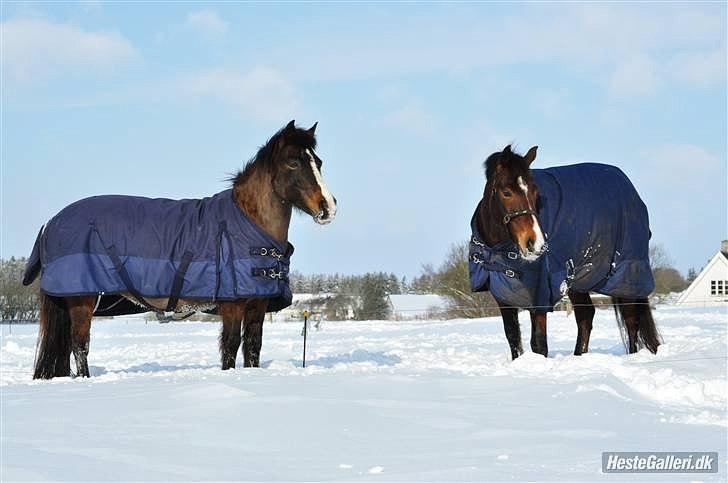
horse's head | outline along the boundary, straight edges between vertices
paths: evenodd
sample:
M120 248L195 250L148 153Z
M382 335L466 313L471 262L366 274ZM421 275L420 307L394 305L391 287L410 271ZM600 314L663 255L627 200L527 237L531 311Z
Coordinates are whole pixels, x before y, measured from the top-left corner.
M533 180L530 167L536 156L537 146L533 147L523 156L513 153L509 144L503 151L490 155L486 161L486 184L484 196L492 210L499 210L496 217L504 226L511 238L518 246L523 256L527 258L534 258L541 254L545 246L544 237L538 222L536 214L538 195L538 188Z
M293 120L272 139L274 146L271 165L273 190L282 201L286 202L312 216L315 222L319 224L326 224L331 222L335 217L337 209L336 200L329 191L322 177L321 171L322 161L314 151L316 146L315 131L317 123L308 129L297 128Z

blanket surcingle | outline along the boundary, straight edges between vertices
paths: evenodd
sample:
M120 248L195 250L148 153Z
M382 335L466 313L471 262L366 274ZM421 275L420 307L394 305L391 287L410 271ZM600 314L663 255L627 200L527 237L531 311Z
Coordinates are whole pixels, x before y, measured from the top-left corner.
M250 298L269 298L268 311L277 311L290 305L292 297L288 282L288 274L293 245L284 246L265 232L245 215L235 202L232 189L206 198L177 200L122 196L96 196L73 203L56 215L41 229L26 268L23 283L27 285L40 275L40 289L52 296L133 294L137 298L170 298L166 311L175 311L178 299L210 302ZM127 302L122 310L116 309L110 315L143 311Z
M538 220L547 242L547 250L534 260L524 260L515 243L509 240L492 247L486 245L476 227L474 214L471 224L472 231L469 265L471 288L474 292L490 291L496 299L511 306L525 308L530 307L542 312L550 311L569 289L578 292L595 292L615 297L645 298L654 290L655 284L649 262L649 245L650 233L647 209L632 184L623 172L614 166L592 163L530 170L539 189Z

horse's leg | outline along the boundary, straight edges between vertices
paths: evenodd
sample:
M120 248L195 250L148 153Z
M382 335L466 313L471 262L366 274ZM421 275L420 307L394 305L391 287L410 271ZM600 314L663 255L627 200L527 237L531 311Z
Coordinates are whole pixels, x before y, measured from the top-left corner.
M502 316L505 334L511 350L512 359L515 359L523 353L520 327L518 319L518 309L516 308L498 303Z
M589 293L581 293L569 291L568 295L572 303L576 320L578 331L574 355L580 355L588 351L590 335L592 328L595 309Z
M233 302L223 302L219 304L218 309L222 319L223 325L219 341L222 369L226 370L231 368L235 368L235 363L237 352L241 342L241 324L243 317L245 306L245 301L237 301Z
M263 324L267 307L267 299L253 299L248 301L245 310L243 336L243 345L244 367L259 367L262 342L262 338Z
M545 357L547 357L548 351L546 326L547 328L547 314L543 312L530 311L532 327L531 336L531 348L533 352L541 354Z
M76 362L77 372L77 376L82 377L90 377L88 365L88 358L91 322L96 301L96 297L92 296L81 296L67 298L68 311L71 323L71 346Z

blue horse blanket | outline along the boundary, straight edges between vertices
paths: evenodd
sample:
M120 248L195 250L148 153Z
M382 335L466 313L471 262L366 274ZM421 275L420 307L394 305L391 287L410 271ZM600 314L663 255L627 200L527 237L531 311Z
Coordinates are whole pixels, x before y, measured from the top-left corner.
M115 294L130 292L138 298L170 298L169 311L173 310L179 298L208 302L250 298L268 298L268 311L277 311L290 305L292 297L288 282L288 274L293 245L284 246L265 232L245 215L235 202L232 190L226 190L208 198L176 200L123 196L96 196L73 203L52 218L40 231L24 274L24 283L28 284L41 274L40 288L44 293L56 296Z
M471 224L472 232L469 267L472 292L490 291L496 300L515 307L533 307L537 311L550 311L569 289L578 292L595 292L616 297L645 298L653 291L655 286L648 255L650 234L647 209L632 184L623 172L614 166L590 163L567 166L532 170L534 180L539 189L538 212L537 217L547 243L546 251L535 260L524 260L515 243L509 240L492 247L487 246L477 229L474 214Z

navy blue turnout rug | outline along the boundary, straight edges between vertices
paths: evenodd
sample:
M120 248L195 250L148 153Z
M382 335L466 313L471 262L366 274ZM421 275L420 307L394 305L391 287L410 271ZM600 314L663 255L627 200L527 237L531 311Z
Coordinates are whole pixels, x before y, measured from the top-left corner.
M490 291L497 300L515 307L535 307L537 311L551 311L569 288L577 292L594 292L617 297L640 298L647 297L654 289L654 281L649 262L649 245L650 233L647 209L632 184L623 172L614 166L589 163L568 166L530 170L539 189L538 220L547 242L547 250L535 260L524 259L515 243L510 240L492 247L487 246L476 228L475 214L471 223L472 233L469 264L471 288L474 292Z
M246 217L235 202L231 189L206 198L177 200L122 196L97 196L81 200L66 207L46 224L38 235L24 275L24 283L29 284L40 274L40 289L49 295L62 296L131 293L138 298L170 298L167 310L174 310L179 298L209 302L257 297L269 299L268 311L277 311L291 304L288 274L293 245L283 246Z

